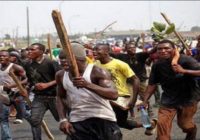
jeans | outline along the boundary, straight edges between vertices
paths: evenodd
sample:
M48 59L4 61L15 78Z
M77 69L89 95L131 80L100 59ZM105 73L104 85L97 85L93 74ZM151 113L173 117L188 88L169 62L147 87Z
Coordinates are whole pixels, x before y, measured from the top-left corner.
M177 122L178 126L182 129L183 132L187 134L185 140L194 140L196 139L196 135L197 129L195 123L194 125L193 117L195 114L197 110L197 104L196 102L192 104L191 105L175 107L176 108L161 107L159 108L158 115L157 134L157 140L170 140L170 134L172 126L172 122L175 116L176 114L177 116Z
M33 138L33 140L41 140L41 124L46 111L49 109L53 116L56 121L59 121L59 118L58 113L56 109L56 99L57 98L53 97L48 98L48 96L37 96L37 94L33 100L31 108L31 115L30 122L32 130Z
M0 102L0 118L1 132L1 140L12 140L11 135L9 124L9 119L8 121L9 117L9 106L7 106Z
M15 107L17 112L16 117L16 119L21 119L26 118L26 119L31 115L27 112L26 108L26 104L23 97L21 96L17 96L19 97L16 97L15 101L13 103Z

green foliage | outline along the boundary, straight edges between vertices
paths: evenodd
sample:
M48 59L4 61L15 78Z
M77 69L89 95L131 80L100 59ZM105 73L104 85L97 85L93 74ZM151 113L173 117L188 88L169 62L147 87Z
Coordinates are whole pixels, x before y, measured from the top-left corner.
M174 32L175 28L175 26L172 22L172 24L170 24L170 27L169 25L165 32L167 34L172 34L170 33Z
M154 27L153 27L149 30L151 30L151 32L158 34L161 32Z
M170 35L173 31L174 33L175 27L175 25L173 23L168 26L165 25L167 24L157 22L153 22L153 27L151 29L152 34L153 32L152 39L154 39L154 41L160 41L168 37L168 35Z
M153 25L155 28L156 29L160 32L164 31L166 28L166 24L161 23L157 22L153 22Z

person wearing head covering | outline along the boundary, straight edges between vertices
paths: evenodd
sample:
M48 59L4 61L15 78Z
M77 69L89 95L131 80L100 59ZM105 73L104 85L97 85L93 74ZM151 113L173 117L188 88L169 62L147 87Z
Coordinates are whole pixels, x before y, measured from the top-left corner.
M93 64L88 64L86 61L86 53L84 48L81 44L75 43L71 43L72 51L75 56L80 76L75 78L73 74L74 73L68 57L67 59L69 68L61 72L56 74L57 88L57 107L60 119L60 130L67 134L71 139L76 140L87 140L91 139L98 140L121 140L122 136L121 132L116 122L115 114L110 104L109 100L116 100L118 96L117 92L109 74L104 70L98 67ZM67 112L70 116L66 117Z

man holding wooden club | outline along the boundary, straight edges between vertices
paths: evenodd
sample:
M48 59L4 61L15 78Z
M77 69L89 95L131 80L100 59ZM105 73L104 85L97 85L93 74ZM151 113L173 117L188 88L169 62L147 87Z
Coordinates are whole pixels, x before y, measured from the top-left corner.
M56 77L57 85L57 107L60 118L60 130L69 135L72 140L85 140L89 139L100 140L121 140L122 136L121 132L116 122L116 118L113 110L108 100L116 100L118 96L117 90L115 88L114 84L112 83L110 75L102 69L92 64L86 64L86 53L84 48L81 44L75 43L71 43L73 53L75 57L78 68L78 71L80 75L79 77L74 77L73 73L73 69L70 62L71 60L67 59L69 63L69 70L65 71L66 72L57 73ZM67 99L67 106L63 103L63 99ZM69 112L69 117L65 116Z
M186 135L185 140L196 140L197 127L194 122L193 118L197 110L197 104L200 97L200 90L195 80L195 77L200 76L200 64L196 60L191 57L184 55L179 55L178 49L176 49L174 43L169 40L163 40L158 43L157 48L157 53L159 58L158 61L153 64L152 69L149 80L149 83L144 95L145 95L143 103L139 105L146 106L148 101L155 90L158 83L160 83L163 91L161 98L161 104L159 108L158 115L157 136L157 140L169 140L171 139L170 135L172 127L172 122L175 116L177 116L177 123L178 125Z

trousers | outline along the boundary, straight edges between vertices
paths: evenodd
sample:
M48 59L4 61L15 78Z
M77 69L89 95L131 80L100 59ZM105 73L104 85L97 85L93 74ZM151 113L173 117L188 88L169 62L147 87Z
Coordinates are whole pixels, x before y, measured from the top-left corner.
M178 126L182 129L183 132L187 134L185 140L195 140L196 138L196 133L197 129L195 123L194 125L193 117L195 114L197 110L197 102L194 102L193 104L182 106L177 107L173 108L164 107L160 107L158 112L158 116L157 135L157 140L170 140L170 134L172 126L172 122L175 116L177 115L177 122Z

